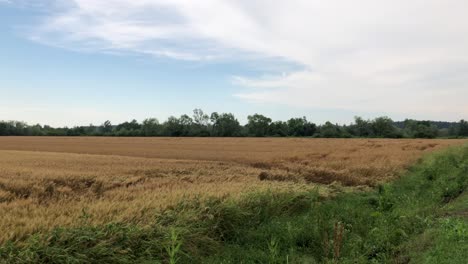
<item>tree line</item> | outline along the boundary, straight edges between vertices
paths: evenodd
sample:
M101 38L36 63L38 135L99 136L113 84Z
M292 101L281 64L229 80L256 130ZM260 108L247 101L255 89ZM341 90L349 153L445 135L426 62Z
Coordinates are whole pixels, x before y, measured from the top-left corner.
M319 125L308 121L306 117L292 118L286 121L274 121L270 118L260 114L249 115L247 124L241 125L236 117L231 113L222 113L214 112L209 115L205 113L200 109L195 109L191 116L185 114L178 117L171 116L165 121L161 123L155 118L148 118L141 122L134 120L113 125L109 120L100 125L78 126L70 128L66 127L55 128L47 125L29 125L23 122L15 121L0 121L0 136L126 136L131 137L144 136L199 137L305 137L330 138L350 138L354 137L377 138L425 138L448 137L468 137L468 121L452 122L421 121L408 119L404 121L396 122L385 116L370 120L366 120L360 117L355 117L354 122L348 125L340 125L329 122Z

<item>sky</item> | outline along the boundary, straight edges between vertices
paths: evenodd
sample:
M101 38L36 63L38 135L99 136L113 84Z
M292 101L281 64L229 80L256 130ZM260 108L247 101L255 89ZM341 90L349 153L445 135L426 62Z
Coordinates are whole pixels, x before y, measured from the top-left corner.
M108 119L114 124L133 119L141 120L156 116L161 122L171 115L191 114L193 109L200 108L207 112L233 112L242 123L249 114L260 113L277 120L306 116L310 120L319 124L329 120L335 123L351 123L355 115L370 118L386 115L398 121L406 118L456 121L468 117L468 0L326 0L236 0L0 0L0 120L15 120L59 126L101 124Z

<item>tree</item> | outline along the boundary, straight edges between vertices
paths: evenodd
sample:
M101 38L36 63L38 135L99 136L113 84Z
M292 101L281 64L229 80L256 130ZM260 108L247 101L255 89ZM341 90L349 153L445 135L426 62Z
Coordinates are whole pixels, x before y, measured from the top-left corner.
M138 130L142 127L141 126L137 121L137 120L134 119L130 122L125 122L120 124L116 126L116 129L117 131L122 129L131 130Z
M370 137L374 136L373 131L372 125L370 121L362 119L361 117L356 116L355 118L355 122L352 126L351 124L351 130L354 135L358 137Z
M182 128L182 132L181 136L188 136L193 135L192 132L193 119L187 115L185 114L178 119Z
M111 123L108 119L107 121L105 121L101 127L102 128L102 132L105 134L107 134L111 133L113 128Z
M1 122L0 123L0 136L7 136L11 134L11 131L10 126L8 122L3 121Z
M404 122L404 130L407 135L407 136L415 138L433 138L437 137L439 132L437 127L434 125L429 121L421 121L406 119Z
M141 129L144 136L155 136L159 135L160 131L160 126L159 121L155 118L147 118L149 119L145 119L142 123Z
M27 125L26 123L17 121L12 122L14 123L14 128L16 131L17 135L27 135L26 133Z
M468 137L468 121L466 121L462 119L462 121L461 119L458 125L458 136L467 137Z
M397 129L394 125L394 124L393 120L385 116L381 117L378 117L374 119L371 123L374 135L378 137L387 138L394 138L399 137L399 135Z
M248 122L246 126L247 126L248 134L253 136L260 137L266 136L268 133L269 128L270 124L272 121L271 119L265 116L259 114L255 114L253 115L249 115L248 118Z
M183 127L179 119L173 116L170 116L167 121L163 124L164 128L164 134L167 136L173 136L178 137L183 135Z
M210 119L208 115L204 113L202 109L194 109L193 112L193 122L198 125L201 126L208 126L209 122Z
M82 136L86 135L86 132L85 127L81 126L79 127L74 127L70 129L67 130L67 136ZM38 126L40 127L38 124L36 127ZM34 132L32 133L36 133L38 132Z
M306 117L301 117L303 118L292 118L287 121L287 124L289 128L289 133L287 133L291 136L311 136L315 133L317 129L315 124L307 121Z
M38 124L31 126L30 132L31 136L43 136L44 134L42 126ZM79 135L83 135L86 133L83 133Z
M141 134L141 124L139 124L137 120L134 119L130 122L125 122L120 124L116 126L115 130L117 135L124 136L140 136Z
M193 112L193 122L192 135L199 136L209 136L210 134L209 129L210 117L206 114L200 109L194 109Z
M176 136L174 137L188 136L192 135L192 130L193 122L192 118L187 115L183 114L180 118L177 118L173 116L169 117L167 121L163 124L164 130L164 135L167 136Z
M215 113L212 113L210 118L213 124L213 135L216 136L224 137L235 136L239 136L241 128L239 123L232 113L226 113L218 114L217 112L213 112Z
M272 122L269 127L269 131L268 134L272 136L277 136L284 137L288 135L289 129L288 125L286 122L280 121L274 121L276 122Z
M329 138L337 138L342 137L340 130L338 126L331 123L332 122L327 121L325 124L320 127L320 134L322 137Z

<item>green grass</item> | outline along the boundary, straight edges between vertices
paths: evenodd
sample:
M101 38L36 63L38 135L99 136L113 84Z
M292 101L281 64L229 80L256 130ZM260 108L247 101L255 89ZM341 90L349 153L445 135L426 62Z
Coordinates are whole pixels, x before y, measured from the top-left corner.
M412 239L407 245L407 258L411 259L415 263L455 263L466 264L468 257L468 192L465 192L454 201L448 204L437 213L441 217L434 224L422 234Z
M467 263L468 257L468 223L466 219L456 218L444 218L431 228L426 231L408 244L408 248L416 250L408 252L406 258L412 260L413 263L432 263L436 264L443 263L463 264ZM421 247L422 240L424 242ZM422 235L425 238L421 239Z
M464 192L464 193L460 195L457 199L443 207L443 210L446 214L454 216L468 216L468 192Z
M250 194L240 199L198 199L181 203L155 215L154 225L142 227L121 223L114 223L103 226L89 226L84 216L82 227L76 228L63 228L55 230L49 234L37 234L26 241L6 244L0 247L0 263L312 263L445 263L462 263L467 257L467 220L466 216L468 176L468 147L453 149L427 157L413 167L399 180L381 186L370 192L343 193L332 199L322 199L315 193L275 193L271 192Z

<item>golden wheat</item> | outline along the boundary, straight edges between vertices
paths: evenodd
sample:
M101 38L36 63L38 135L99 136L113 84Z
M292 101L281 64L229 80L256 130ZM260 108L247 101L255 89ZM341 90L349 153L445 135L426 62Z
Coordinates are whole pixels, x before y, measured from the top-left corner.
M324 194L335 188L336 184L326 185L335 182L346 186L373 185L393 178L422 155L433 150L465 142L461 140L405 140L369 139L284 139L264 138L260 139L246 138L99 138L85 137L81 138L15 137L0 137L0 244L8 239L21 240L36 232L45 231L57 226L79 225L83 220L80 216L91 215L86 221L96 224L118 221L132 222L144 225L150 222L157 210L180 201L198 196L231 196L254 190L271 189L290 189L303 190L318 188Z

